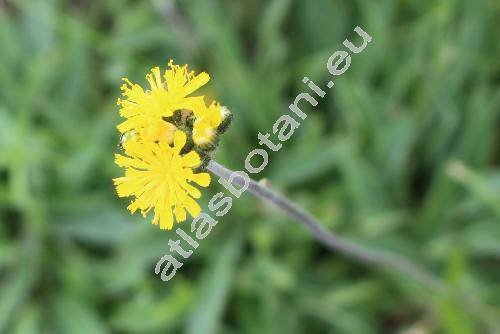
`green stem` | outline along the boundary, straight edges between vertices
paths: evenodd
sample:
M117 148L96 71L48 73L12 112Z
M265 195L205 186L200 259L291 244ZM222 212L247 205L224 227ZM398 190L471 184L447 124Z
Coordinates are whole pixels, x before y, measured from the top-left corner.
M413 278L416 281L434 291L443 292L446 290L446 284L431 273L412 262L400 256L383 251L368 249L352 242L333 233L324 228L313 216L306 211L302 209L282 195L255 181L250 179L247 190L256 196L272 204L280 209L289 216L295 219L311 232L312 235L322 244L331 250L339 252L349 257L369 265L379 266L395 270ZM207 169L214 174L227 181L233 172L212 159L208 164ZM243 186L243 179L238 177L233 179L233 183L239 186Z
M250 178L247 190L257 197L269 202L300 223L323 245L331 250L341 253L353 259L371 266L380 267L399 272L413 279L444 298L458 302L484 322L493 332L500 332L500 327L496 319L498 318L496 312L492 312L488 306L475 296L471 294L457 291L447 283L424 268L401 256L388 252L366 248L333 233L326 229L309 213L298 206L287 198ZM211 159L206 168L215 175L227 181L231 180L232 171ZM232 178L232 183L240 187L244 185L241 177Z

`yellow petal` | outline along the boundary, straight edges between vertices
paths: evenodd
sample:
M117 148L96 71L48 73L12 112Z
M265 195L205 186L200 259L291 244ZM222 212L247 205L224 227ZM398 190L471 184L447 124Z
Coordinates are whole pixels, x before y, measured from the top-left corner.
M115 154L115 164L121 167L126 167L133 166L134 164L134 159L120 155L121 154Z
M188 97L178 102L175 106L176 109L185 109L193 111L194 115L198 117L199 117L200 113L201 112L199 111L204 109L205 105L204 97L202 96L198 96L194 97Z
M178 222L181 222L186 220L186 211L182 208L180 206L176 206L174 210L175 217Z
M198 203L191 198L190 197L186 197L185 204L185 206L187 210L192 217L197 217L201 212L201 208Z
M174 134L174 151L175 153L179 153L184 146L186 142L186 134L182 131L176 131Z
M201 162L199 155L195 152L194 151L190 151L190 152L183 156L182 158L183 166L188 167L197 167Z
M209 82L210 78L210 77L206 72L202 72L188 82L185 86L185 94L188 95L195 91Z
M206 187L210 184L211 179L210 174L206 173L197 173L199 174L194 174L191 176L191 180L192 180L201 186Z
M160 229L166 230L165 229L169 230L172 229L173 225L173 215L171 210L169 209L165 209L165 212L161 213L160 225Z

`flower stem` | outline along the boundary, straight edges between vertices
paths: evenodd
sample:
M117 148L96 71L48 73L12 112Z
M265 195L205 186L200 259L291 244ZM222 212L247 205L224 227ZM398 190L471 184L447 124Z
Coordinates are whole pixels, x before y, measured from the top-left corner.
M459 303L484 322L494 332L500 332L500 325L497 320L497 314L491 311L488 305L483 303L482 300L471 294L457 291L447 283L424 268L401 256L385 251L375 250L366 248L333 233L324 228L311 214L304 210L282 195L255 181L250 178L247 190L256 196L274 205L306 227L319 242L331 250L341 253L353 259L371 266L381 267L399 272L411 278L444 298L449 298ZM228 182L233 172L211 159L207 166L208 170ZM244 182L240 176L232 180L233 184L242 187Z
M319 242L331 250L339 252L349 257L369 265L379 266L395 270L411 277L418 282L432 290L443 293L446 288L446 284L431 273L412 262L398 255L382 251L369 249L356 244L331 232L326 229L310 214L282 195L270 189L262 184L250 179L248 189L252 194L274 205L306 227ZM208 164L207 169L214 174L227 181L231 178L232 171L221 165L212 159ZM234 178L233 183L238 186L243 186L243 181L241 177Z

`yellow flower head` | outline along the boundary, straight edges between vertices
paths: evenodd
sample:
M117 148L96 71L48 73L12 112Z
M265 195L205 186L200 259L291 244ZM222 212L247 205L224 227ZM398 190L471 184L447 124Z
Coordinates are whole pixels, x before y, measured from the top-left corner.
M202 211L195 199L201 197L201 192L191 184L193 182L203 187L207 187L210 182L210 175L206 173L194 173L193 169L200 165L200 156L193 151L181 156L181 151L186 143L186 134L181 131L175 131L172 147L166 141L152 142L142 142L132 141L124 147L126 156L115 154L116 164L126 168L125 176L114 179L119 198L132 196L136 199L127 207L133 214L138 208L144 216L154 207L154 217L152 221L154 225L159 225L161 229L172 229L174 218L179 222L186 220L186 209L194 218Z
M171 117L175 111L183 109L192 110L203 108L205 103L203 96L196 96L192 97L188 96L207 83L210 79L209 75L204 72L197 75L193 72L189 72L187 64L183 66L175 65L171 60L168 65L170 67L162 74L159 67L154 67L146 77L151 89L145 90L139 85L133 83L126 78L122 79L125 81L121 88L124 99L118 99L117 104L121 107L119 112L126 120L119 124L117 127L120 132L124 133L133 129L138 132L141 137L145 137L149 140L159 140L156 138L147 138L152 134L158 134L157 128L150 129L161 122L163 117Z
M223 119L221 106L217 102L213 102L209 107L204 106L204 108L200 109L194 110L195 120L193 126L193 140L196 145L203 145L211 142L217 133L217 128L221 123Z

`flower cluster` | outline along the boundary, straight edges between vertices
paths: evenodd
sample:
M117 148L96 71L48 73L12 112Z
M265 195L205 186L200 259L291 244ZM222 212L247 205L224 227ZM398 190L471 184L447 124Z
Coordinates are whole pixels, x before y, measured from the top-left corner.
M162 73L159 67L154 67L146 77L150 89L145 89L125 78L121 88L123 97L117 101L120 115L126 119L116 127L122 134L120 146L124 154L115 154L115 161L118 166L125 168L125 176L113 179L119 197L135 197L128 208L133 214L138 208L144 217L152 208L154 211L153 223L163 229L171 229L175 220L179 222L186 220L186 211L195 218L201 210L195 199L200 198L201 193L192 183L206 188L210 182L210 175L203 170L217 144L218 138L227 128L232 116L229 110L215 101L207 105L203 96L191 96L194 92L207 83L211 79L205 71L197 75L188 69L187 65L179 66L170 61L166 70Z

